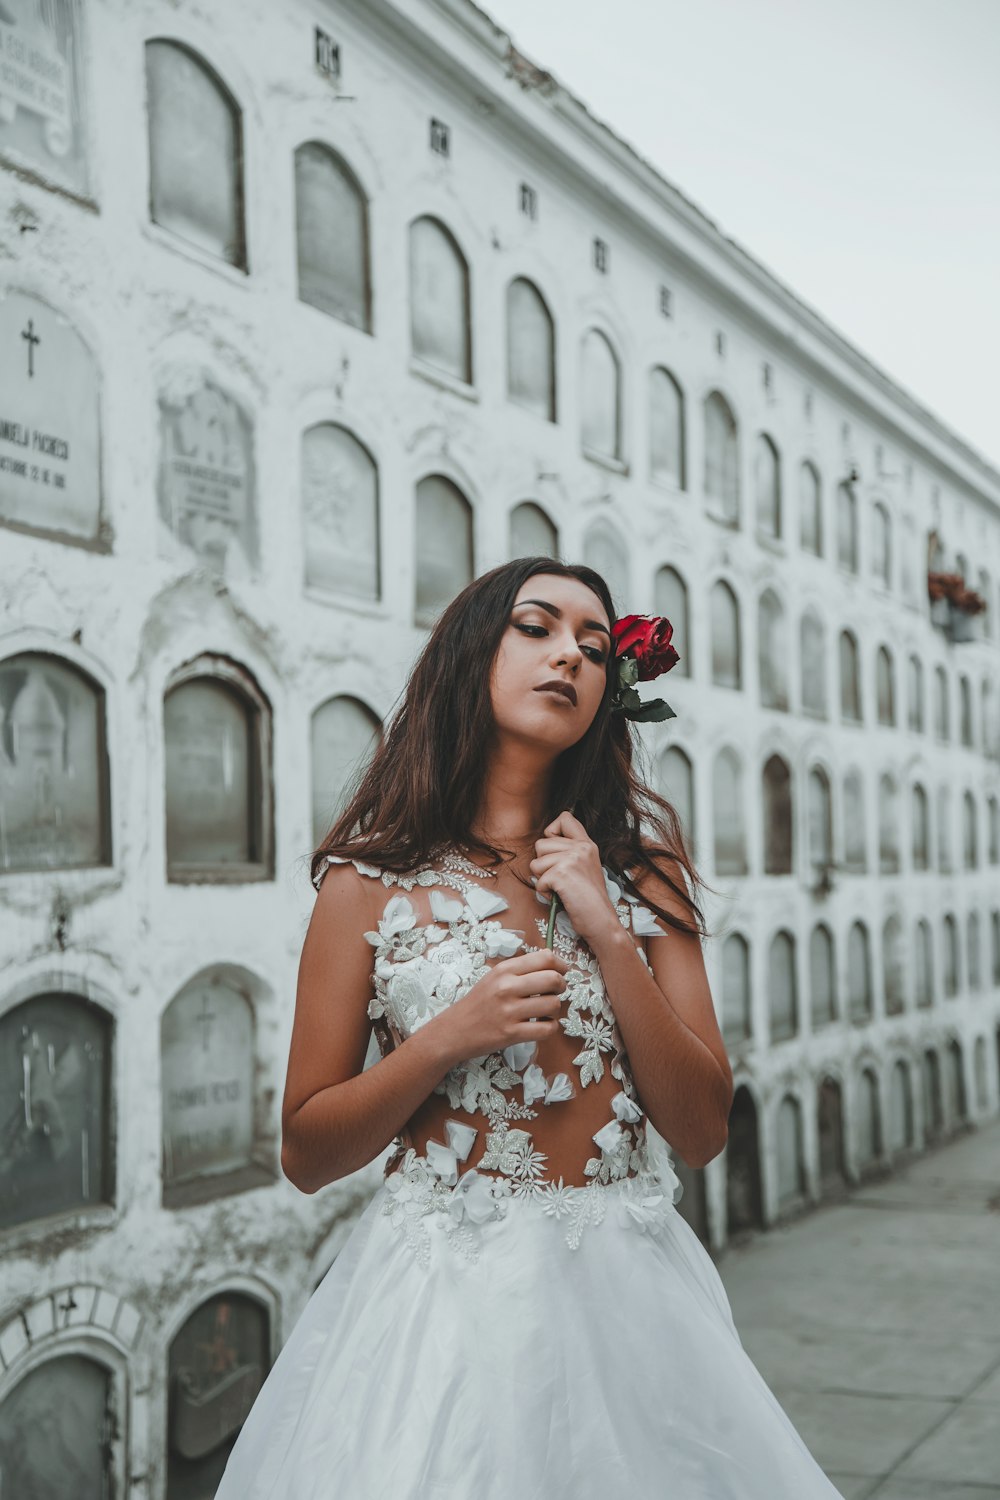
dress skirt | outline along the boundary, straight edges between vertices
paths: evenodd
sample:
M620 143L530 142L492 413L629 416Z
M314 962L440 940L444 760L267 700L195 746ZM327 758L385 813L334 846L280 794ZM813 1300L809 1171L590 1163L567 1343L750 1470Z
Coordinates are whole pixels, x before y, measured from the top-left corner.
M475 1224L475 1252L458 1254L448 1214L424 1213L418 1223L420 1254L402 1222L409 1208L381 1184L312 1297L269 1374L231 1453L215 1500L839 1500L840 1494L823 1473L741 1344L721 1280L710 1256L668 1197L665 1212L646 1214L629 1209L626 1182L603 1187L602 1214L570 1249L561 1218L530 1196L507 1199L503 1216Z

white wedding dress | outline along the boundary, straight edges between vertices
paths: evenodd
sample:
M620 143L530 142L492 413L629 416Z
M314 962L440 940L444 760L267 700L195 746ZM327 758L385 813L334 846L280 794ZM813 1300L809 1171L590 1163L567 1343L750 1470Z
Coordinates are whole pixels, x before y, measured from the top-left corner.
M421 1155L404 1131L386 1165L387 1174L311 1299L268 1376L233 1448L215 1500L840 1500L739 1341L723 1285L709 1255L674 1205L681 1191L666 1148L647 1123L597 961L560 912L555 948L571 961L559 1036L465 1061L439 1083L443 1139L428 1139ZM494 920L509 904L487 885L488 871L444 850L429 866L402 876L353 860L359 872L392 889L375 933L370 1013L382 1055L471 988L492 961L526 950L524 935ZM670 936L604 871L610 897L645 962L643 937ZM546 920L539 914L537 948L545 943Z

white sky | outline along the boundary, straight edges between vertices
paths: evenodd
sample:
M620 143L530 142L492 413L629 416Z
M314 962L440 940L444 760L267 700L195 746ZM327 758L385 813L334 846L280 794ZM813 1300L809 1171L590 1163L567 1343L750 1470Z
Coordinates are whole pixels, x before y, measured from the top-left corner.
M535 64L548 69L715 222L872 360L997 466L1000 461L1000 0L480 0L489 14Z

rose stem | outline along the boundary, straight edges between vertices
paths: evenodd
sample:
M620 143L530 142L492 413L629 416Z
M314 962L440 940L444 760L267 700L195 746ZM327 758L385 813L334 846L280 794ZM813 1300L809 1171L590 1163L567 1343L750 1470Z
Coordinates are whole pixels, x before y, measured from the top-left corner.
M560 905L560 898L554 891L549 908L546 942L547 949L553 950L554 945L554 928L556 915Z

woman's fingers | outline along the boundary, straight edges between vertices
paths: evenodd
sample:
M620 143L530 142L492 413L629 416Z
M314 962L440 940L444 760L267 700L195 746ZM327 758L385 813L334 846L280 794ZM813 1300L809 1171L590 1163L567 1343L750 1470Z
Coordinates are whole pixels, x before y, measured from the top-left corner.
M550 950L543 949L536 952L523 953L501 962L516 973L529 973L535 970L560 969L565 973L571 966L568 960Z
M543 830L546 835L561 835L568 838L576 839L581 837L585 839L590 838L583 825L569 810L565 810Z

